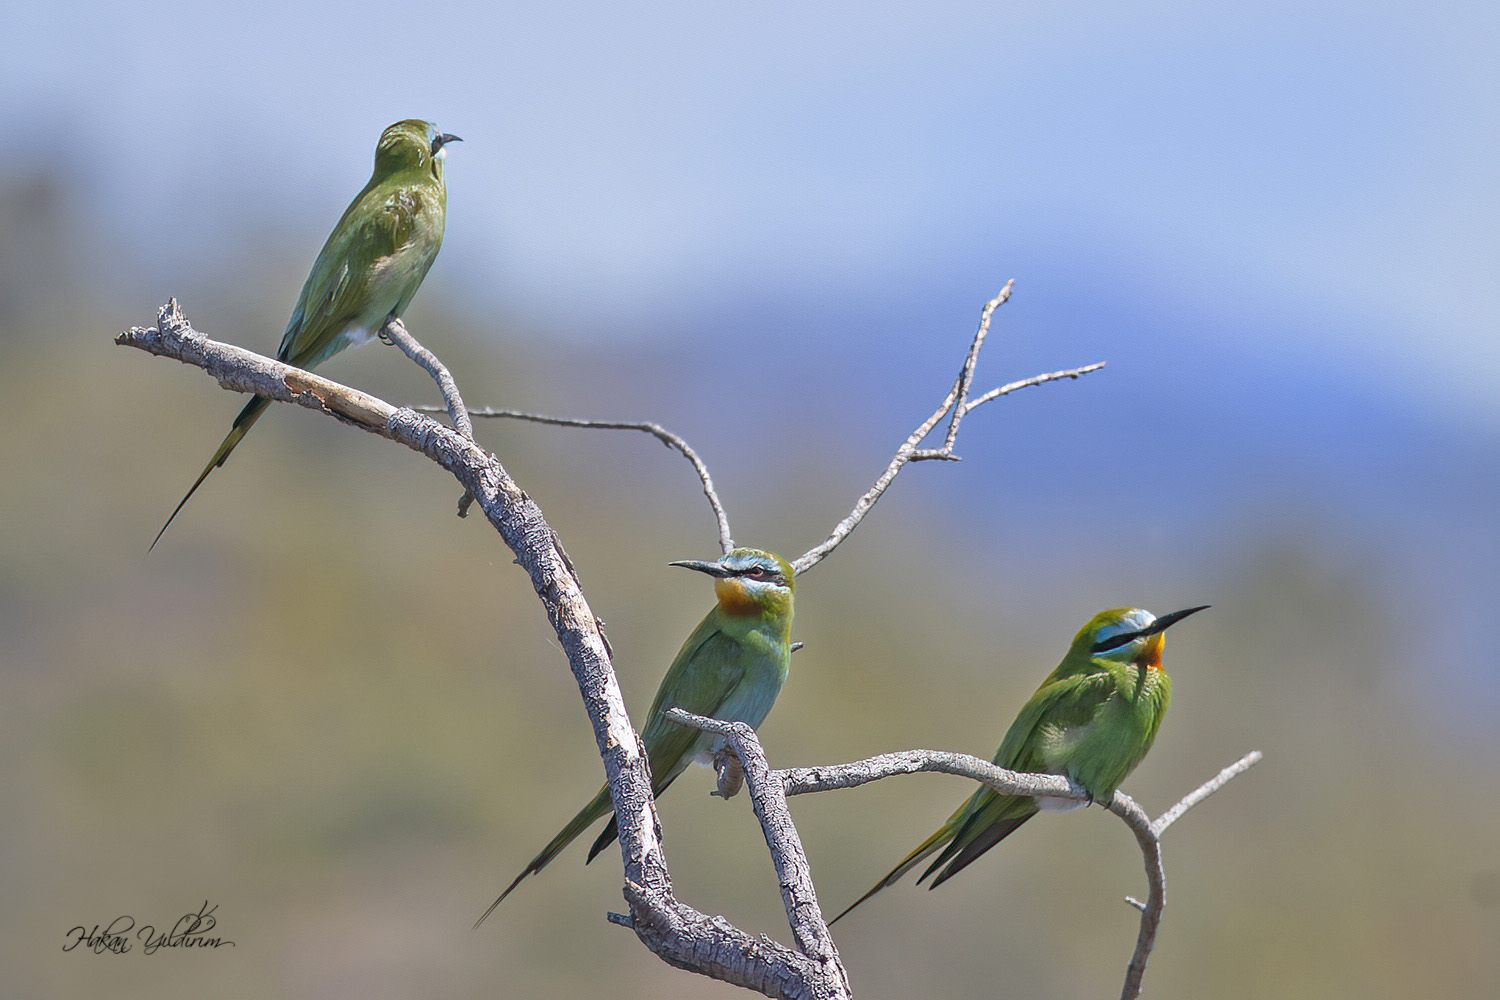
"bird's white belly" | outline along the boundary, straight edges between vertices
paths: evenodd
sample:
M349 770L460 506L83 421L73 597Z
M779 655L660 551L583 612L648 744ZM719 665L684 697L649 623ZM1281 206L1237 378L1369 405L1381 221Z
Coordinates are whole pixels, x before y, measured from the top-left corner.
M344 332L344 336L350 347L357 347L365 345L376 337L377 331L364 327L352 327Z
M1035 801L1039 809L1048 811L1063 812L1075 810L1083 807L1087 804L1085 800L1063 798L1044 796L1038 796Z

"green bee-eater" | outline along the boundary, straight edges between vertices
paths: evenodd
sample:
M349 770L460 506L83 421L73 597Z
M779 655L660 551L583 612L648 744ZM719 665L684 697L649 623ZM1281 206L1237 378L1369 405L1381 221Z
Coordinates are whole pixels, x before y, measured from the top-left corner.
M307 370L347 348L364 344L376 336L389 316L400 316L416 294L440 250L444 237L447 200L443 166L445 144L461 140L426 121L411 119L393 124L383 132L376 150L372 178L346 209L320 252L296 302L277 354L278 360ZM220 467L271 402L267 397L253 396L235 420L231 430L153 541L151 549L213 469Z
M714 576L718 601L684 643L662 681L641 732L652 777L653 796L660 796L695 759L707 764L722 745L722 738L668 721L662 713L673 706L701 716L759 726L775 702L789 671L795 583L792 567L775 553L739 547L715 562L683 561L670 563ZM537 873L596 820L613 810L607 784L534 858L475 923L476 929L527 875ZM617 821L613 815L588 852L589 862L618 837Z
M992 761L1015 772L1064 774L1088 791L1091 800L1107 802L1150 749L1170 700L1172 682L1161 664L1165 629L1207 605L1156 617L1141 608L1112 609L1099 613L1078 632L1064 658L1033 695L1010 727ZM932 835L867 892L831 921L837 921L871 896L900 879L912 867L940 848L942 852L918 879L918 884L937 873L929 888L933 888L960 871L1042 809L1065 810L1085 805L1080 800L1003 795L983 785Z

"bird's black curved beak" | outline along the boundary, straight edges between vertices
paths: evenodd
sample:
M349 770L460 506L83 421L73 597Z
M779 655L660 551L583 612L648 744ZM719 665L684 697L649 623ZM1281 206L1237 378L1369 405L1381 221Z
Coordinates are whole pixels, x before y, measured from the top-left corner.
M444 133L439 135L433 140L431 152L435 155L446 145L453 142L459 142L463 141L461 137L451 134Z
M667 565L689 568L715 577L722 578L730 576L730 571L716 561L683 560L671 562Z
M1190 608L1160 616L1150 625L1140 631L1137 635L1142 637L1160 633L1174 624L1193 614L1212 606L1204 605Z

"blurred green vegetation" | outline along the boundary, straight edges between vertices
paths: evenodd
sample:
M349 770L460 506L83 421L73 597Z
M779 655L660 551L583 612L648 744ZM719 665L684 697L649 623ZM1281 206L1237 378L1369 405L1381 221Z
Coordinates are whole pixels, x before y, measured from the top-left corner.
M571 678L526 580L484 521L452 516L459 488L425 459L307 412L278 407L197 496L148 560L148 541L240 407L198 372L110 344L117 329L148 322L169 293L207 333L270 352L301 277L296 262L230 242L226 272L165 289L131 288L122 250L100 247L49 180L0 179L0 401L8 433L0 438L0 743L0 963L15 997L361 996L705 997L743 993L666 967L602 914L622 907L614 855L585 868L577 848L525 886L475 934L472 919L598 785L602 775ZM918 491L897 489L847 546L800 582L794 675L762 733L774 764L830 762L916 745L990 754L1016 711L1089 613L1112 603L1216 606L1171 635L1167 656L1178 693L1156 748L1126 789L1155 813L1252 747L1267 760L1179 822L1165 840L1170 906L1146 984L1153 998L1490 996L1500 978L1500 807L1494 749L1412 718L1398 678L1399 610L1385 606L1360 546L1330 547L1314 514L1292 510L1276 525L1226 509L1220 556L1137 581L1117 552L1093 563L1058 540L1056 580L1039 583L969 559L966 540L924 512ZM1098 810L1040 818L938 893L895 886L838 927L838 940L859 996L1114 996L1135 939L1136 913L1120 900L1144 889L1139 856L1122 824ZM484 425L479 430L559 530L610 636L630 707L642 710L676 648L713 599L701 580L664 564L714 554L713 526L686 466L645 437ZM969 790L956 778L922 775L793 802L825 907L842 907L938 824ZM687 775L661 805L677 892L691 905L784 940L787 928L763 843L745 802L710 799L708 774ZM441 264L409 315L411 328L453 368L472 405L555 399L560 413L578 400L569 352L548 350L543 335L447 312ZM809 444L776 440L775 478L728 498L740 540L794 555L821 539L870 476ZM67 930L124 915L166 925L207 898L234 949L116 956L61 952ZM327 366L328 375L402 402L434 400L427 378L388 349L371 347Z

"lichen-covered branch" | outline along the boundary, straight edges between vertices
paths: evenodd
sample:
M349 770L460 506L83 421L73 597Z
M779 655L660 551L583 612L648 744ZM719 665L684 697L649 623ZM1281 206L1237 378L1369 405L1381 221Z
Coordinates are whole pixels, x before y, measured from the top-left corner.
M673 708L666 715L680 723L724 736L738 761L738 768L748 789L754 811L761 825L778 878L789 923L799 950L804 955L842 980L847 990L847 977L818 903L809 864L789 811L784 787L770 767L753 728L743 722L725 722Z

